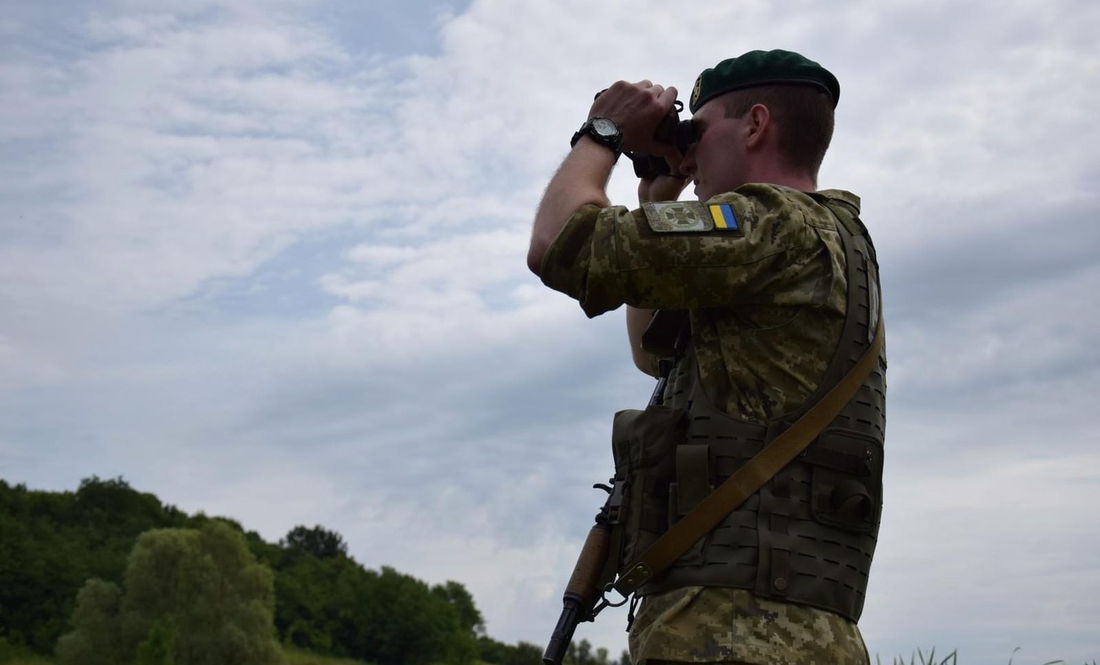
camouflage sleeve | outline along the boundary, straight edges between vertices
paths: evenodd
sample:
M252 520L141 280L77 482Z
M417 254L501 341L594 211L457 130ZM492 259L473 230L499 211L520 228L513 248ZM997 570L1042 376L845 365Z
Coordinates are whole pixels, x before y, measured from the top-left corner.
M765 304L804 277L803 267L822 249L818 236L805 222L802 202L768 185L747 185L703 204L690 202L647 205L644 210L630 211L621 206L602 209L592 206L582 207L569 221L544 256L542 278L546 285L577 299L590 318L625 304L637 307L659 309L693 309L750 303ZM725 212L719 210L711 220L711 209L725 206Z

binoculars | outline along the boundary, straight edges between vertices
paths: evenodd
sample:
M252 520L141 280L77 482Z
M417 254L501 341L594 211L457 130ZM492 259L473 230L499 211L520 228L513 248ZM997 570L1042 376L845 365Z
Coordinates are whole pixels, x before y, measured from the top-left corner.
M668 113L658 126L653 137L656 142L670 145L674 147L683 155L695 140L693 124L691 120L679 120L679 114L683 109L683 104L678 99ZM636 176L643 179L651 179L661 175L668 176L672 174L667 163L663 157L628 150L625 155L632 160Z
M695 140L694 133L694 128L690 119L681 121L678 114L683 110L683 103L677 99L669 112L655 130L653 139L657 142L673 146L683 155ZM635 151L626 151L622 153L632 160L635 175L642 179L650 179L663 175L667 176L673 175L667 163L663 157ZM607 89L599 91L595 96L596 99Z

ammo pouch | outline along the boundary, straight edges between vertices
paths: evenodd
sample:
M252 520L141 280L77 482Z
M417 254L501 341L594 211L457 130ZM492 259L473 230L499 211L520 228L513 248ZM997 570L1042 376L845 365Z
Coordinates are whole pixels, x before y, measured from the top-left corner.
M812 517L821 524L857 533L872 534L877 531L882 505L883 450L881 442L859 432L838 428L828 428L801 456L801 460L812 467L810 502Z
M632 560L647 549L667 529L669 521L668 506L669 487L675 478L675 451L677 446L685 442L687 421L685 409L650 404L645 410L624 410L615 414L612 431L612 445L615 464L615 482L624 486L623 507L621 513L621 559L616 564Z

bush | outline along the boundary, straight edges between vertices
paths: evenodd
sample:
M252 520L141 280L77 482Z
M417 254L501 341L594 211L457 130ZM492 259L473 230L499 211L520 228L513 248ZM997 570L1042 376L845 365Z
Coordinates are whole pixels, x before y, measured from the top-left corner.
M73 617L74 630L60 639L56 651L61 665L113 665L136 660L142 665L268 665L279 661L279 651L274 635L274 591L271 571L256 562L241 532L213 519L199 529L163 529L146 532L139 539L129 557L122 591L114 584L92 579L81 589Z
M73 616L74 631L61 637L57 645L57 655L60 663L78 665L114 665L123 658L120 634L120 620L119 613L121 592L117 585L93 578L79 591Z

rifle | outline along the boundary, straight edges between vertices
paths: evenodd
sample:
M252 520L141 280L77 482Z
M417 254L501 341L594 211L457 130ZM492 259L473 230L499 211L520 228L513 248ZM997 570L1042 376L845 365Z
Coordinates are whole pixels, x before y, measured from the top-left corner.
M609 606L619 606L626 602L612 603L604 596L606 589L615 578L618 556L611 556L611 529L619 521L623 498L623 482L611 478L608 485L598 484L594 486L608 492L608 498L596 517L583 546L563 596L563 609L542 657L544 665L561 665L578 623L585 621L593 621L600 611Z
M583 546L563 596L563 609L542 658L544 665L561 665L578 623L595 620L598 613L607 607L617 607L626 603L629 597L613 604L606 596L616 578L620 556L621 539L612 540L612 528L622 524L626 483L625 479L612 478L607 485L597 484L593 486L608 492L608 498L596 517ZM679 358L686 340L686 314L682 312L657 312L645 335L674 340L671 347L672 357L662 357L659 361L658 380L649 401L650 406L663 405L664 393L674 362Z

